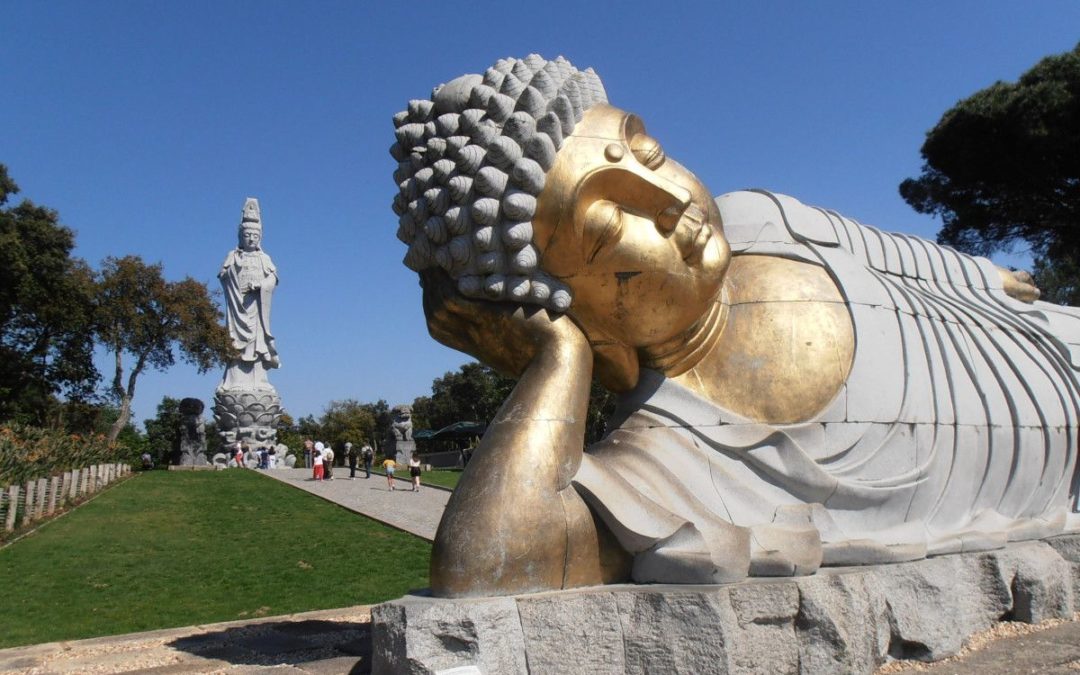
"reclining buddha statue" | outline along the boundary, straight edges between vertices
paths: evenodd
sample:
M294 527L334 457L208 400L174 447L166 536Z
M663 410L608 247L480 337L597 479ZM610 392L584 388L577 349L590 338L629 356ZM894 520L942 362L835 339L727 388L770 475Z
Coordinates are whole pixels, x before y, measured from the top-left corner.
M913 236L887 233L785 196L755 189L713 197L693 174L667 155L639 118L611 105L595 72L533 55L452 80L395 116L398 237L409 246L404 262L420 276L429 331L437 339L519 379L484 436L446 509L435 540L431 565L432 591L441 596L497 595L617 582L718 583L747 577L813 574L822 565L878 564L993 548L1077 529L1077 437L1080 312L1040 301L1029 277ZM620 396L604 439L584 448L585 419L592 377Z

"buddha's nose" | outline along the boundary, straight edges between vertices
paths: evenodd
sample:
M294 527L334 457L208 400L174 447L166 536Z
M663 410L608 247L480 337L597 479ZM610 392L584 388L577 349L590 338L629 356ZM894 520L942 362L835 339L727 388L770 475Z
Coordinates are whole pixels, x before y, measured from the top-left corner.
M670 180L651 171L633 172L638 183L635 190L638 195L639 206L653 219L659 229L665 234L673 232L684 213L691 203L692 195L689 190Z

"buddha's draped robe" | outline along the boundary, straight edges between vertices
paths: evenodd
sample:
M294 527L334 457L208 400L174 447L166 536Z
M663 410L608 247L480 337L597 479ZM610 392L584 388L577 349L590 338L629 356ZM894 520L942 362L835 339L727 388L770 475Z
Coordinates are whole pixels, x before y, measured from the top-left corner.
M637 388L621 398L611 434L589 449L574 484L635 559L634 576L640 581L724 581L750 574L811 573L822 559L824 564L860 564L915 559L931 554L995 548L1009 540L1034 539L1077 528L1077 420L1080 413L1080 314L1076 309L1043 303L1026 304L1007 296L995 265L912 236L886 233L782 195L747 190L716 199L734 255L768 254L823 266L836 281L852 317L856 345L850 377L833 402L807 422L787 425L755 423L723 409L653 371L644 370Z
M278 280L276 268L268 255L259 250L247 252L237 248L229 253L221 268L219 275L226 301L227 326L235 349L239 351L239 361L246 362L262 361L267 368L276 367L277 352L273 335L270 331L270 315L272 296ZM260 286L257 290L245 293L241 290L248 284Z

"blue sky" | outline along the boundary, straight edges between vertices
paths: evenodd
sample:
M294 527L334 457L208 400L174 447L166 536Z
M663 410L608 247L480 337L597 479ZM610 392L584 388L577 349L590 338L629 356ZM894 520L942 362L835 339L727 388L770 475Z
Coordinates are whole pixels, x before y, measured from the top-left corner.
M265 248L281 272L272 320L284 367L270 376L291 414L319 414L328 401L346 398L405 402L429 391L431 380L468 359L434 342L426 333L415 275L400 264L405 248L394 237L391 115L436 85L467 72L481 72L500 56L563 55L580 67L593 66L604 81L612 104L639 113L670 155L692 169L714 193L763 186L881 227L933 238L939 224L912 211L897 195L898 182L919 172L923 135L954 102L998 80L1013 80L1043 56L1072 49L1080 38L1080 4L1073 0L1029 2L704 2L542 3L210 2L5 2L0 30L0 158L27 198L54 207L78 234L77 254L96 266L104 256L134 254L164 265L167 278L194 277L217 286L216 271L232 246L245 196L261 200ZM210 398L221 373L198 374L183 365L141 378L135 401L136 420L148 418L163 395Z

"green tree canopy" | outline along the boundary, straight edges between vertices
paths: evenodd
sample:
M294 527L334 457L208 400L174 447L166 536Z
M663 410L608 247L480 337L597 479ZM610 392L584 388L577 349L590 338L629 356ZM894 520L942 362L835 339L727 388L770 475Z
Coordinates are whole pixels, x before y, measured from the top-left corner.
M184 361L204 372L227 362L233 351L227 331L221 323L222 315L213 301L206 285L189 277L177 282L165 281L161 264L148 265L135 255L121 258L106 258L98 277L96 300L97 331L101 341L113 355L115 363L111 392L119 404L120 415L110 432L110 439L114 439L128 422L138 377L149 367L164 371L175 364L177 348ZM134 359L130 370L125 371L124 356Z
M78 400L92 395L99 374L93 365L92 296L92 273L83 261L70 255L75 243L73 231L61 224L55 211L25 200L13 207L3 206L19 189L0 163L0 336L0 419L43 425L59 393Z
M1029 246L1036 260L1036 279L1053 300L1080 301L1073 289L1060 298L1053 291L1062 280L1056 277L1080 265L1080 44L1073 51L1043 59L1013 83L998 82L955 104L928 133L921 152L925 162L920 176L902 181L899 193L918 212L942 216L943 224L938 241L983 256L1021 243ZM1067 288L1076 289L1075 277Z
M476 362L463 364L456 372L448 372L433 381L431 396L418 397L413 404L413 421L415 429L439 429L457 421L473 421L488 425L512 389L516 381L500 374L488 367Z
M322 438L318 439L329 443L339 452L343 450L345 442L350 442L356 445L361 445L374 437L376 422L375 417L366 406L353 399L337 401L332 401L327 407L320 421Z
M500 374L493 369L476 362L463 364L457 372L448 372L433 381L431 396L420 396L413 402L413 418L415 430L427 429L437 430L458 421L474 421L486 425L491 422L516 383L515 379ZM616 397L594 381L592 385L586 423L586 445L599 440L606 432L606 421L614 409Z
M172 454L179 450L181 417L180 410L180 399L164 396L157 406L155 417L144 420L144 427L146 431L146 441L149 451L153 455L155 463L159 465L168 464Z

